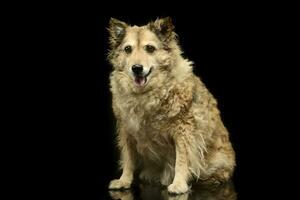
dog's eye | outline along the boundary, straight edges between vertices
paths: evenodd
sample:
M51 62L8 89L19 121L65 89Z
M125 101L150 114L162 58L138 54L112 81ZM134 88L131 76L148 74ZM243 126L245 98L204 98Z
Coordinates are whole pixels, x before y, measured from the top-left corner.
M124 51L128 54L130 54L132 51L132 47L130 46L126 46L124 49Z
M154 46L150 45L146 45L145 48L148 53L153 53L156 49Z

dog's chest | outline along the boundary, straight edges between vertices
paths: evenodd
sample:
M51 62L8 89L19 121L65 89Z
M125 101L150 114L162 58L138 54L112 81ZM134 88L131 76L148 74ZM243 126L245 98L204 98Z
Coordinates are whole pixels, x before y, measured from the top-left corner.
M139 106L135 107L134 107L127 112L128 114L123 116L123 121L125 122L125 126L127 130L127 132L134 135L138 133L139 137L143 136L145 133L145 137L149 137L158 134L162 129L163 128L162 123L163 115L160 114L152 110L151 113L147 112L143 107Z
M144 160L147 160L157 162L161 162L166 159L167 152L174 152L174 147L172 142L167 131L166 131L162 125L163 122L160 120L151 119L147 118L139 118L139 115L133 115L128 117L127 130L127 134L130 134L134 139L136 143L135 147L138 153L142 156Z
M137 143L137 147L138 151L143 152L148 152L149 148L154 149L158 149L162 146L166 146L168 134L164 129L165 121L165 113L160 111L160 101L156 99L149 98L148 100L138 99L140 101L127 99L127 102L119 109L122 109L122 124L125 129L127 134L131 134Z
M127 131L133 134L138 132L141 134L140 132L156 132L161 129L161 125L165 116L165 113L161 112L161 103L160 99L156 98L142 98L138 99L132 98L124 99L123 103L118 105L118 106L121 111L122 118L123 124L126 127Z
M120 98L119 104L115 104L119 110L119 114L121 115L122 127L125 129L126 133L132 136L136 143L135 147L138 153L144 158L152 161L159 162L165 160L169 153L174 153L174 145L169 133L170 129L168 126L168 121L169 121L167 113L163 107L165 104L165 96L157 93L156 94L143 97L134 97L124 96L124 98Z

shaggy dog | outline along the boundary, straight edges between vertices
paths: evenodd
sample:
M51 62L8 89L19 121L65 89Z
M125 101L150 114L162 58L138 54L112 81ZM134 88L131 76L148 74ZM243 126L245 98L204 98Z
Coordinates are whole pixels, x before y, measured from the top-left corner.
M168 186L168 192L178 194L188 192L188 181L195 180L206 183L218 183L226 181L231 177L235 164L235 154L230 142L228 133L221 120L216 101L199 78L194 75L192 69L192 62L182 57L180 48L178 44L171 19L167 18L159 19L144 26L131 26L114 18L110 20L109 31L110 50L108 58L114 69L111 74L110 81L113 100L113 111L117 120L118 145L121 152L121 165L123 172L120 179L111 181L109 188L113 189L130 188L134 175L137 171L140 178L151 182L159 182L163 185Z

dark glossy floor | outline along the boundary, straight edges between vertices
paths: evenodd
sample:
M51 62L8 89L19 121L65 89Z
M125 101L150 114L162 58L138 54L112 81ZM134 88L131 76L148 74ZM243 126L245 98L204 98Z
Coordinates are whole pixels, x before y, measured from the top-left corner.
M178 195L172 195L168 194L166 188L162 188L158 186L151 185L145 184L140 184L132 189L128 190L119 191L115 190L111 191L106 191L108 192L107 199L119 200L117 199L124 200L237 200L237 194L235 191L233 183L231 182L225 184L217 186L203 186L195 185L192 187L190 192L184 194Z

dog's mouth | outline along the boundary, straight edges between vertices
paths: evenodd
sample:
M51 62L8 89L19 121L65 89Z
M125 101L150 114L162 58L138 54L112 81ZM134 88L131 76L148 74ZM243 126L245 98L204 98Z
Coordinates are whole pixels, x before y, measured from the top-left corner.
M146 75L135 75L135 83L140 87L144 86L147 82L147 77L151 74L152 70L152 66L149 71Z

